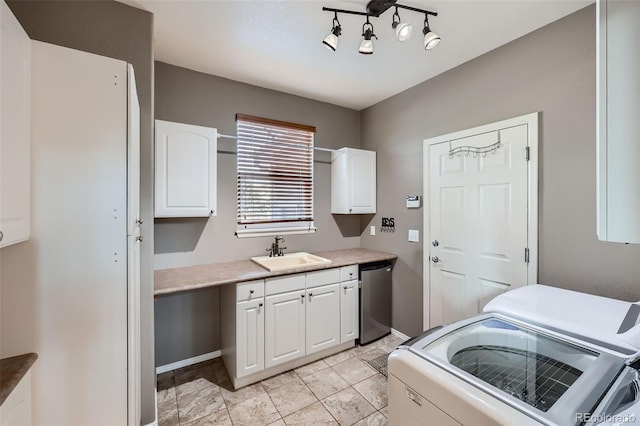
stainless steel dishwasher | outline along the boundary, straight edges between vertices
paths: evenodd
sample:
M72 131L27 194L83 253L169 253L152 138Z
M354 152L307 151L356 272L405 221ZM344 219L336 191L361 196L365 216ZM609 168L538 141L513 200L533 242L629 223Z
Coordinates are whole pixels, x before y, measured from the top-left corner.
M391 329L392 309L392 264L388 261L361 265L359 271L359 280L360 336L360 345L364 345L390 333Z

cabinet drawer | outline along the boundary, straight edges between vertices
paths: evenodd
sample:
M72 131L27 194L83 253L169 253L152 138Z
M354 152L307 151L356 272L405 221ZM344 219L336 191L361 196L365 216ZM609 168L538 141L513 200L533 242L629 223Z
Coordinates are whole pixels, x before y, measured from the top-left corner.
M255 281L241 283L237 284L236 291L236 301L251 300L256 298L260 298L264 296L264 280L259 280Z
M306 273L306 287L309 288L327 284L338 283L340 280L340 272L338 268L324 270L311 272Z
M350 265L352 266L348 266L340 268L340 281L342 282L346 281L357 280L358 278L358 271L359 265Z
M299 290L305 290L305 274L297 274L295 275L290 275L281 277L266 279L265 284L266 295L270 295Z

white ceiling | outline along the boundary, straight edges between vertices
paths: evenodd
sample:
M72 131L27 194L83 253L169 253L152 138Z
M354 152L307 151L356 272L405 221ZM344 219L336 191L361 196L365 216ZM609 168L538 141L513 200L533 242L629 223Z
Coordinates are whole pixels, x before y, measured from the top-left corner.
M379 40L374 40L374 55L363 55L358 53L364 19L360 16L340 14L339 19L343 29L337 52L331 52L321 42L331 28L333 13L321 11L323 6L364 11L368 0L284 0L177 0L169 1L147 0L122 0L127 4L150 11L155 15L154 30L156 60L235 80L360 110L376 103L571 13L593 2L589 0L400 0L401 4L431 10L440 14L429 19L432 30L442 37L441 45L427 53L422 46L422 28L424 15L400 9L402 21L409 21L414 27L413 37L402 43L398 42L391 26L393 8L371 20Z

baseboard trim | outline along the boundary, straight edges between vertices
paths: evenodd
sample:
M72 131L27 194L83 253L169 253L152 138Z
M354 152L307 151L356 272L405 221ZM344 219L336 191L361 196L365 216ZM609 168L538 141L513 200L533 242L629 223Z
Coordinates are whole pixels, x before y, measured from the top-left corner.
M204 354L194 357L182 360L172 363L156 367L156 374L159 374L177 369L202 362L217 358L221 356L221 350L216 351Z
M410 339L410 336L408 336L405 334L399 331L392 328L391 329L391 334L405 341Z

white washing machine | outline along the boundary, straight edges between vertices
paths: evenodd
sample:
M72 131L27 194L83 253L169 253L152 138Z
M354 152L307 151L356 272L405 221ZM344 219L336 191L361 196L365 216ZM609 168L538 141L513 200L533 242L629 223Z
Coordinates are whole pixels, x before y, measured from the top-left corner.
M484 314L437 329L433 329L405 343L391 353L388 363L389 381L389 421L390 425L560 425L603 424L640 425L640 381L638 372L640 353L640 305L541 285L533 285L508 292L492 300L484 309Z

